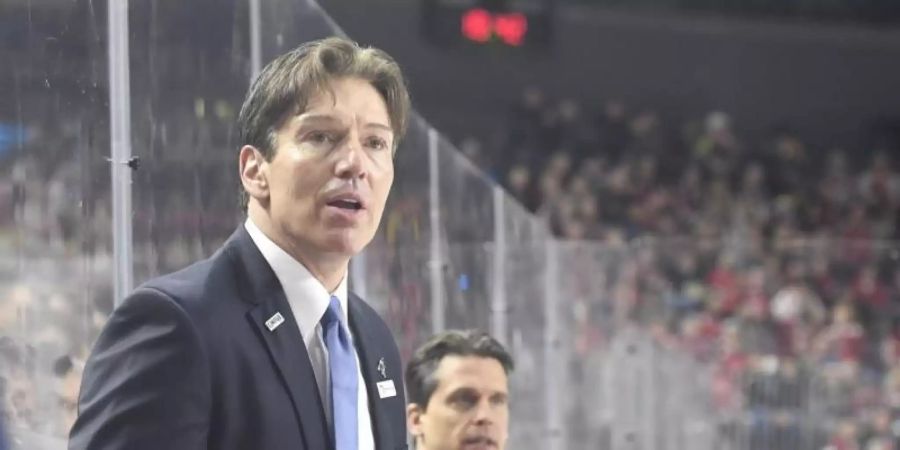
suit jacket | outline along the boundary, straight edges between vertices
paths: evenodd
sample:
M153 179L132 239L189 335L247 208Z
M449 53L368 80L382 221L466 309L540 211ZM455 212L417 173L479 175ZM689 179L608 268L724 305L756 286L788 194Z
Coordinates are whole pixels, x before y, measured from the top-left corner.
M280 282L242 225L217 253L178 272L149 281L134 291L112 314L96 343L85 369L79 400L79 415L70 434L69 450L199 450L325 450L333 447L310 359ZM368 393L375 443L378 450L406 449L405 401L399 352L386 323L366 303L351 293L348 297L349 320ZM375 383L392 379L397 395L381 398ZM271 332L265 322L278 312L286 321ZM384 378L378 364L384 362Z

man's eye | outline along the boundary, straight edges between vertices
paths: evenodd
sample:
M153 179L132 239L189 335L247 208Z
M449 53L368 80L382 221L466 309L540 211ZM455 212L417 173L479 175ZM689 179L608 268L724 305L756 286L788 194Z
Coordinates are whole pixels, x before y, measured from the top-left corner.
M477 396L465 394L462 394L451 397L451 404L460 409L469 409L475 405L478 401Z
M370 138L367 143L368 147L378 150L382 150L388 147L387 143L384 139L380 138Z
M316 144L332 144L335 140L334 136L328 133L322 132L313 132L307 135L307 140Z

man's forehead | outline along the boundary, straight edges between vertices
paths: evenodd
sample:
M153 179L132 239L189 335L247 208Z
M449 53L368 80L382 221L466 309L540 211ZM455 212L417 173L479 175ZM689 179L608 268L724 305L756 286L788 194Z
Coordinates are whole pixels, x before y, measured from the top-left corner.
M474 384L488 386L496 389L502 387L505 391L507 383L507 375L501 363L494 358L470 355L448 355L441 359L435 375L441 387L448 387Z
M333 78L309 92L306 103L306 110L315 109L332 109L338 105L338 97L341 92L353 95L344 98L344 100L353 99L358 99L362 96L369 100L376 100L375 104L379 109L383 108L386 112L387 106L385 99L372 83L365 79L351 76L352 77L345 77Z

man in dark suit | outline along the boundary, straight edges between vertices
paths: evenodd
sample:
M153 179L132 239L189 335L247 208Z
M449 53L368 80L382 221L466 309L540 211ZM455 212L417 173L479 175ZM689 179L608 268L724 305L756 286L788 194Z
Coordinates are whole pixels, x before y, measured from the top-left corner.
M451 330L433 336L417 350L407 365L405 377L410 400L407 409L408 425L418 450L464 450L485 449L504 450L507 444L509 415L508 375L515 368L512 358L500 343L485 333L474 330Z
M393 154L406 126L410 100L399 68L389 55L336 37L305 44L269 63L251 87L238 118L242 140L239 167L248 219L212 257L175 273L151 280L134 291L113 313L95 345L85 370L79 401L79 415L69 437L71 450L214 449L241 450L406 449L406 434L401 361L389 328L365 302L347 291L347 262L370 242L378 226L393 179Z

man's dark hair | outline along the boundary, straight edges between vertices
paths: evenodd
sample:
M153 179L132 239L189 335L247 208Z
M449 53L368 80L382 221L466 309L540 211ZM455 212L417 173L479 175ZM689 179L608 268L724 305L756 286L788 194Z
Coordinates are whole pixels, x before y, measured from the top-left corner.
M399 66L391 56L377 48L364 48L345 38L331 37L306 43L280 56L264 67L249 89L238 117L241 146L250 145L259 149L268 161L274 157L276 132L289 117L302 113L313 96L321 92L330 92L329 82L335 78L348 77L357 77L368 81L384 99L394 135L393 150L397 148L406 130L410 107L409 94ZM248 195L241 187L241 206L246 207Z
M438 384L435 374L441 361L444 357L452 355L463 356L475 356L496 359L508 375L514 368L514 363L511 356L498 341L486 333L478 330L450 330L436 335L432 337L416 351L407 366L405 374L406 387L410 403L415 403L425 410L432 395L437 388Z

